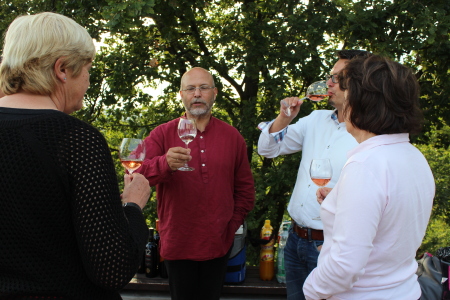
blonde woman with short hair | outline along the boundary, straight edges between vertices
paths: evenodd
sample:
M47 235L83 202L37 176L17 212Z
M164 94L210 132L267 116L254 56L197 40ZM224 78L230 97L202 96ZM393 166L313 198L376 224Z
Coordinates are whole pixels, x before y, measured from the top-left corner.
M148 200L150 193L148 181L140 174L126 175L124 189L121 197L111 155L106 141L97 129L67 114L82 108L84 95L89 85L89 73L95 53L93 41L86 30L71 19L58 14L46 12L38 14L18 17L11 24L6 34L0 73L0 90L7 95L0 99L0 225L0 299L77 299L81 300L122 299L118 291L128 283L138 269L148 235L148 231L142 211Z

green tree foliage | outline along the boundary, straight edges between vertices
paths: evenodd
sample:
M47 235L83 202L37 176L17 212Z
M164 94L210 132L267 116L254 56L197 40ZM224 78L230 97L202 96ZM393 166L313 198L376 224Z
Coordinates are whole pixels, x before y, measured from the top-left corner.
M429 132L434 127L440 129L449 124L450 118L449 107L447 100L450 95L450 83L447 79L450 67L449 51L450 47L449 35L450 17L450 2L441 0L424 2L418 1L401 0L399 1L363 1L355 3L342 4L342 12L346 19L341 21L346 24L338 34L337 39L344 42L344 46L359 47L389 56L413 68L420 83L422 98L422 105L426 119L425 132ZM421 137L422 143L429 140L425 137Z
M418 145L418 149L422 152L427 159L429 163L433 173L436 185L436 193L434 201L433 216L438 216L449 225L450 222L450 211L448 205L450 198L449 184L450 180L450 175L449 171L450 163L450 152L448 148L439 148L432 145Z
M450 222L449 209L448 204L450 200L449 191L449 183L450 177L449 173L450 163L450 149L436 146L432 143L428 145L416 145L428 160L434 176L436 185L436 195L434 201L434 205L431 219L429 223L425 237L421 246L418 252L418 256L426 252L435 253L438 248L443 247L448 247L450 239L450 228L448 225ZM439 132L435 132L435 135L439 135ZM447 127L447 133L449 128Z
M423 253L427 252L435 254L438 249L442 247L448 247L450 239L450 229L447 222L440 217L435 217L430 220L425 237L422 242L422 244L417 252L417 258L419 258Z
M329 0L300 1L296 0L91 0L50 1L30 0L0 0L0 33L4 32L10 22L18 15L43 11L54 11L73 18L85 27L98 42L102 42L92 70L91 86L86 97L85 109L76 113L78 117L97 126L108 138L113 154L121 138L125 136L145 137L156 126L181 115L183 111L178 95L181 75L191 67L200 66L210 70L220 91L214 109L214 115L235 126L245 138L256 184L257 202L247 221L252 235L257 235L265 219L271 219L275 229L281 222L294 185L301 153L273 159L261 158L256 151L259 133L257 123L275 118L279 109L279 102L284 96L303 95L307 86L327 74L336 60L335 53L337 49L364 49L389 56L410 66L415 72L420 82L422 94L421 100L426 120L424 134L413 139L415 143L423 145L433 142L433 151L447 151L449 144L448 138L450 82L448 78L450 59L449 29L450 25L450 2L441 0L371 0L367 1ZM449 208L446 190L448 181L443 180L438 186L434 216L445 215ZM315 109L326 108L326 104L304 103L300 118ZM156 219L154 200L146 211L150 224ZM118 163L117 169L119 178L124 172ZM162 93L153 92L157 87Z

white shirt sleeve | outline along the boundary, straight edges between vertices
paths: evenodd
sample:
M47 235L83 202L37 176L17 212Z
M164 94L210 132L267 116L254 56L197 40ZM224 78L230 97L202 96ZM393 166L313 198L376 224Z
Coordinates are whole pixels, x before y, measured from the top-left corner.
M264 126L260 126L261 132L258 142L258 154L262 155L268 158L273 158L282 155L295 153L302 150L303 140L304 134L308 121L310 118L307 116L302 118L297 122L277 132L269 133L269 130L274 121L271 122Z
M281 145L277 142L273 135L269 133L269 130L272 125L274 121L275 120L273 120L263 127L258 127L261 129L261 133L258 142L258 154L262 155L268 158L273 158L277 156L278 156L279 150ZM284 129L280 130L283 131Z

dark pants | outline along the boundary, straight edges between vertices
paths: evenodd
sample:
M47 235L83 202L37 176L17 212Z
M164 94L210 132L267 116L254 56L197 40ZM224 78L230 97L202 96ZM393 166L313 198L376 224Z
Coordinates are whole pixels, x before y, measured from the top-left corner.
M169 275L169 287L172 300L219 300L225 278L228 260L231 250L231 248L225 256L211 260L203 261L177 260L165 260L166 267Z

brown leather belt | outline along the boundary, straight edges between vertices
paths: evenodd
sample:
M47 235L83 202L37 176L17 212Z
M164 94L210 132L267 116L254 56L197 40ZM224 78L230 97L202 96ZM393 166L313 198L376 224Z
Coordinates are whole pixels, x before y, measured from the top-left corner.
M295 222L292 222L292 227L294 232L301 238L307 239L310 240L317 240L324 241L323 230L317 230L298 226Z

